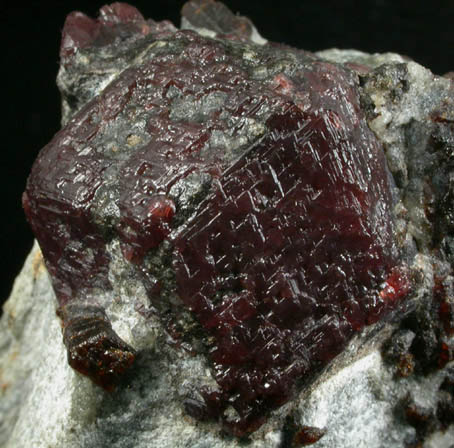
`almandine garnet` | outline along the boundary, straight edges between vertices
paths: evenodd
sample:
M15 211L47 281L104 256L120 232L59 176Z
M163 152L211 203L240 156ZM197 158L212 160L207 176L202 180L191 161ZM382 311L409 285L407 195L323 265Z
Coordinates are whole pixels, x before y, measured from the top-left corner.
M409 281L399 262L393 236L391 182L382 148L366 124L359 102L359 80L354 70L320 60L310 53L283 46L253 43L235 16L224 17L216 38L208 38L191 31L177 31L168 24L146 20L132 7L119 3L103 8L97 21L78 13L70 16L64 28L61 56L65 73L80 70L81 61L96 61L98 74L118 56L126 67L103 89L81 107L36 158L23 198L25 213L40 244L59 303L70 364L105 389L111 390L120 376L132 365L136 352L115 334L105 310L118 264L147 290L151 309L176 340L202 339L193 347L205 354L218 388L200 390L201 400L190 396L185 409L199 419L218 418L231 433L241 436L258 429L271 411L281 406L344 349L353 336L397 307L409 291ZM183 11L201 20L198 0ZM207 2L205 15L216 2Z

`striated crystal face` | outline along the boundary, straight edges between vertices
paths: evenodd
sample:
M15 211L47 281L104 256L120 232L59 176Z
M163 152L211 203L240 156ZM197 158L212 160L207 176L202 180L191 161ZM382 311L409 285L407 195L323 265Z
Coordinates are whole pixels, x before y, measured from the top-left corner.
M209 354L221 393L205 395L207 402L216 400L219 414L230 404L241 418L233 423L234 431L248 431L261 421L263 410L276 408L293 396L297 385L308 375L312 375L340 352L355 332L378 319L395 304L392 299L378 293L395 263L388 205L390 200L384 161L373 141L355 140L359 128L350 133L339 117L330 110L323 114L303 113L294 106L284 113L273 115L267 122L269 134L226 171L216 184L215 190L200 206L197 214L175 241L175 269L179 295L214 341Z
M258 45L247 42L247 34L235 35L235 17L226 20L233 33L214 40L190 31L173 31L171 26L144 20L135 8L117 4L104 8L98 21L79 14L70 16L63 32L62 66L78 75L80 61L96 61L99 74L104 66L111 70L112 56L129 54L130 63L105 89L85 105L38 155L24 193L24 209L41 247L57 295L70 364L109 391L134 360L135 352L114 333L100 297L110 291L115 247L120 247L124 272L131 272L133 281L142 283L149 297L150 308L176 340L192 343L192 350L204 353L219 388L201 390L204 403L190 396L185 409L197 418L220 418L226 428L240 437L260 427L269 412L287 402L343 349L354 334L386 315L405 296L409 284L399 269L393 238L391 187L383 151L364 120L360 107L357 74L346 68L319 60L309 53L277 45Z

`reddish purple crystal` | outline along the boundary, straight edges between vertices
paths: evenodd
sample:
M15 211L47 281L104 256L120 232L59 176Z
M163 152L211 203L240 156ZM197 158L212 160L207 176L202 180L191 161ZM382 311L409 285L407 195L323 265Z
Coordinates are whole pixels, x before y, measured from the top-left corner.
M179 295L201 324L215 339L210 355L214 367L215 377L222 391L224 407L232 405L240 417L233 425L248 433L266 409L276 408L293 396L298 383L306 374L314 372L340 353L354 333L381 316L392 302L377 294L395 262L388 205L390 201L383 156L371 138L368 143L369 151L363 151L354 138L363 131L360 126L349 132L340 117L330 110L322 114L302 112L292 105L285 113L273 115L268 121L269 134L223 174L217 184L216 191L201 204L198 215L176 239L175 266Z
M171 32L168 26L144 20L136 10L116 4L104 8L98 21L73 15L66 22L62 47L62 62L69 71L75 54L104 45L114 49L126 32L145 41L141 62L123 71L102 93L86 104L41 152L34 165L24 195L24 209L42 249L60 305L69 354L78 359L78 369L106 388L131 364L135 352L115 335L98 301L97 290L109 291L110 243L119 242L124 259L148 291L151 310L158 315L174 337L188 339L185 328L198 328L192 336L202 338L219 389L201 391L205 404L192 397L185 406L194 416L220 418L230 431L240 436L259 428L269 412L291 399L297 391L344 349L352 336L394 308L409 290L404 271L399 270L393 238L390 183L383 152L360 111L357 76L348 69L322 61L303 51L270 45L252 47L227 34L224 41L205 38L189 31ZM162 280L151 256L166 244L164 263L173 274ZM78 322L86 318L98 336L87 347ZM114 374L103 384L107 361L96 356L101 345L109 350L109 362ZM192 176L210 180L188 199ZM237 418L227 417L228 405L237 412ZM243 51L254 51L253 59L242 57ZM112 357L119 349L118 370ZM150 45L158 39L165 40L164 46ZM88 353L89 363L84 365L83 353ZM274 63L282 59L279 70Z
M157 34L162 31L164 32L169 29L174 29L170 22L165 22L157 23L150 19L146 21L140 12L134 7L125 3L116 2L112 4L103 6L99 12L99 18L95 20L78 11L72 12L67 16L62 33L62 40L60 48L61 63L64 65L68 64L70 59L74 55L80 50L91 47L101 47L114 43L117 38L125 39L128 36L135 36L135 38L139 38L151 33Z

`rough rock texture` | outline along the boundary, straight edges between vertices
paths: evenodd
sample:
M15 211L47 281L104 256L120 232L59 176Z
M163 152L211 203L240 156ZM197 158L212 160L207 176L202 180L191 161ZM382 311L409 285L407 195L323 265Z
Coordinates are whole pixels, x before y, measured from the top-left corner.
M246 18L236 18L217 2L191 2L184 7L183 27L197 31L177 31L171 24L145 21L135 9L119 3L103 8L98 21L74 12L64 26L59 83L64 98L64 128L38 157L23 203L39 239L58 300L70 364L108 390L119 384L113 395L102 391L67 367L52 292L38 248L33 251L5 308L0 338L1 421L0 442L6 446L199 446L238 446L238 440L221 433L221 428L250 437L250 446L289 447L311 442L316 446L450 446L454 441L451 425L454 417L452 358L454 333L452 207L453 84L399 55L367 55L353 51L328 50L317 55L265 42ZM297 218L310 237L298 235ZM277 229L268 223L282 219Z

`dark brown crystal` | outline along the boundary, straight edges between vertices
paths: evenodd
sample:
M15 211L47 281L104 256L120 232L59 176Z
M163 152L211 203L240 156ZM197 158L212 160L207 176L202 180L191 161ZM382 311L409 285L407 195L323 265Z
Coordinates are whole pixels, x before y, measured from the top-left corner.
M114 389L118 380L134 361L136 352L127 344L119 338L113 330L104 310L96 306L80 304L69 304L58 309L57 313L64 323L63 334L63 340L68 352L68 364L79 372L90 377L94 382L105 389L110 391Z
M274 45L257 45L249 42L242 26L231 17L220 31L224 39L209 39L191 31L172 31L171 27L146 20L132 7L116 4L103 8L97 21L76 14L69 17L63 33L62 64L70 71L79 52L95 52L98 47L123 54L127 46L143 53L97 96L86 104L40 153L34 165L23 197L24 209L42 249L59 303L71 365L108 390L134 360L134 351L113 332L96 292L112 290L108 274L112 258L109 247L117 241L127 266L149 293L150 311L159 316L175 338L201 337L218 389L201 391L204 402L190 396L185 408L198 419L219 418L228 430L240 436L258 429L269 413L295 396L296 392L346 347L351 337L395 308L408 292L409 285L405 270L399 267L393 236L391 187L383 150L366 124L360 107L357 72L318 59L307 52ZM155 261L156 253L165 253L160 263L169 270L164 276ZM200 2L190 2L187 8L194 15ZM238 415L232 419L225 411L230 405Z

